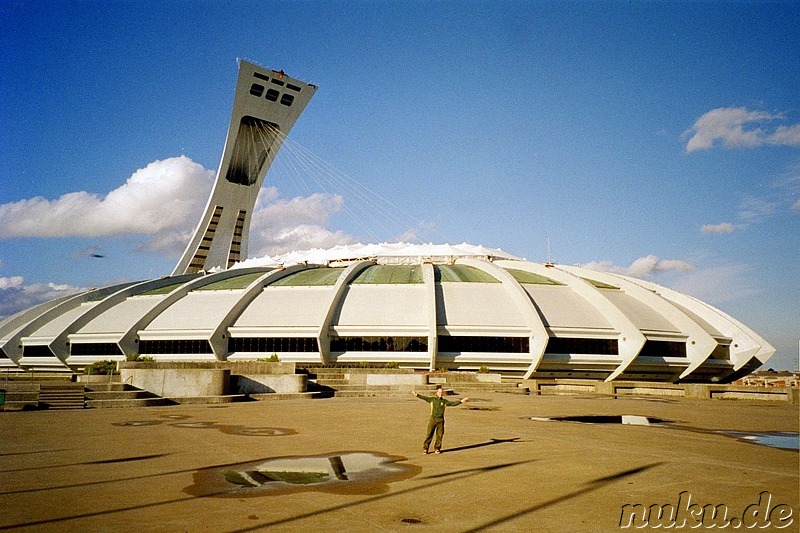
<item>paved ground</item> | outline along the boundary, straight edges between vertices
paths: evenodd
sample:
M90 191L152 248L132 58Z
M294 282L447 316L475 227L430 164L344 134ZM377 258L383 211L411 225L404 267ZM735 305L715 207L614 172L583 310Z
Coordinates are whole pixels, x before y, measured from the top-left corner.
M293 400L210 406L187 406L0 413L0 529L40 531L296 531L562 531L577 532L618 531L623 504L663 505L708 504L727 506L727 519L740 520L747 508L751 520L783 519L784 531L800 531L799 452L759 446L711 430L798 431L798 405L757 401L615 399L593 396L534 396L483 394L463 406L448 409L444 454L422 456L421 441L429 406L416 398ZM533 421L530 417L626 414L671 420L670 428ZM243 477L263 481L263 471L311 470L287 482L267 481L260 487L239 486Z

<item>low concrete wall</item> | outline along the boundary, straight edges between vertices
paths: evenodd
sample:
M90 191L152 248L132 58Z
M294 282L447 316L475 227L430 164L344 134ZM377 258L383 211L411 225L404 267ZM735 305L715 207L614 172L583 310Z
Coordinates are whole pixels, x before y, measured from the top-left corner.
M0 406L0 411L4 410L7 411L19 410L38 407L39 399L40 385L35 383L18 383L10 382L0 384L0 390L4 390L4 401Z
M776 401L786 401L790 403L800 403L800 390L789 387L767 387L732 385L700 384L677 384L669 383L616 381L610 382L579 380L551 379L553 380L522 380L521 385L529 388L532 394L568 394L583 393L619 396L667 396L700 399L734 399Z
M351 384L380 385L410 385L414 386L427 384L427 377L423 374L385 374L381 373L377 374L349 374L345 373L345 379L349 379Z
M168 363L145 363L145 365L166 366L161 368L121 368L121 378L123 382L163 397L174 398L197 396L215 396L229 394L230 370L226 369L204 368L170 368Z
M99 384L118 383L120 382L120 374L106 375L96 375L78 374L77 377L77 382L87 385Z
M243 374L231 376L231 382L230 389L233 394L252 394L275 393L301 393L307 391L307 384L308 376L305 374Z
M232 375L292 375L296 374L296 364L292 362L249 361L233 361L235 362L218 363L217 368L229 368Z

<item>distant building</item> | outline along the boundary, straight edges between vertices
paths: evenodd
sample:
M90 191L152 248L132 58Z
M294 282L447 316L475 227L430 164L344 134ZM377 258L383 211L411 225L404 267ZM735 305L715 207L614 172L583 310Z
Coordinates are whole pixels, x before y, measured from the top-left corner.
M281 143L317 87L241 60L232 117L214 189L195 233L170 277L102 288L48 302L0 321L0 368L76 371L98 360L121 360L139 353L161 361L257 360L277 353L282 361L305 363L392 363L419 369L491 370L518 376L725 383L739 379L761 366L776 351L757 334L726 314L687 295L642 280L575 267L527 262L495 249L469 245L413 245L404 243L341 247L245 261L250 218L258 191Z
M735 384L768 387L787 387L800 388L800 373L795 372L762 370L763 371L757 371L736 381Z

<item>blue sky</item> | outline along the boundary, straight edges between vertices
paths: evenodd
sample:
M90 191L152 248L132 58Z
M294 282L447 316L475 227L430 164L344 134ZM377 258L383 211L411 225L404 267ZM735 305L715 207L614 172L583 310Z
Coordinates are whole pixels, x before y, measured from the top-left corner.
M11 0L0 7L0 316L65 291L169 274L201 213L225 141L237 72L239 56L320 86L290 135L291 143L267 177L251 237L250 256L348 242L398 239L483 244L535 261L546 261L549 238L552 260L636 275L696 296L741 320L779 349L767 367L796 369L800 334L800 4L796 2L302 2L190 1L72 2ZM364 201L349 188L336 188L330 176L296 177L290 171L291 156L308 151L371 191L375 202ZM368 208L385 222L368 231L352 214Z

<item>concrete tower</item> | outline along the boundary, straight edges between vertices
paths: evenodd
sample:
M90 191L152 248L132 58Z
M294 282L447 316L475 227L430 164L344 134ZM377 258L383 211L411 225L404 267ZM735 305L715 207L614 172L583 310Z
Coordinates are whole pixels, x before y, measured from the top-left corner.
M265 176L286 136L316 91L316 86L290 77L279 71L264 69L243 60L239 60L239 72L231 119L223 153L209 202L193 236L171 275L187 274L219 267L225 269L247 257L247 247L251 215Z

